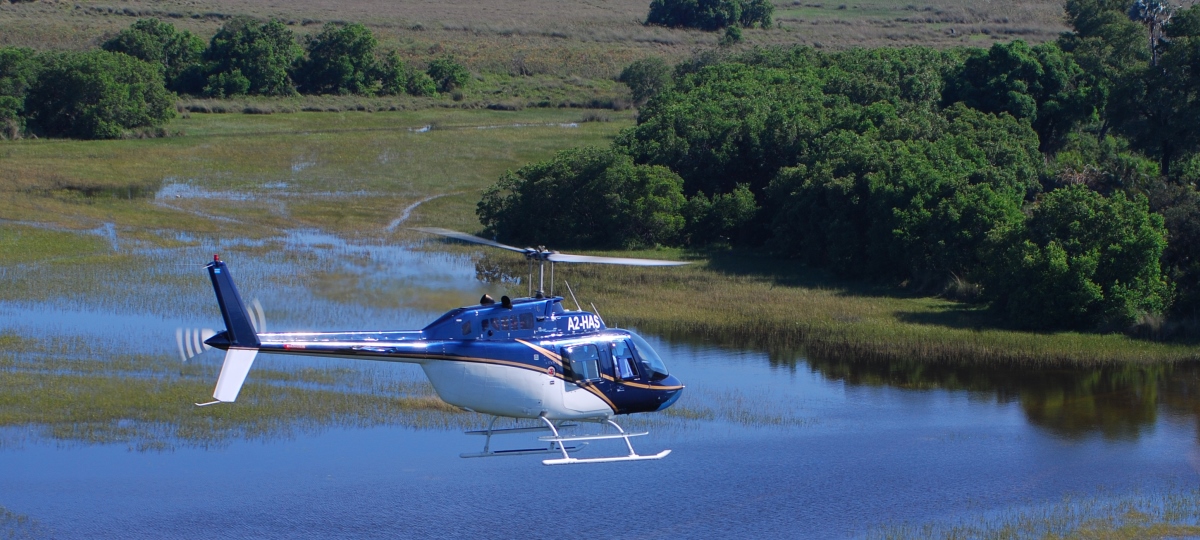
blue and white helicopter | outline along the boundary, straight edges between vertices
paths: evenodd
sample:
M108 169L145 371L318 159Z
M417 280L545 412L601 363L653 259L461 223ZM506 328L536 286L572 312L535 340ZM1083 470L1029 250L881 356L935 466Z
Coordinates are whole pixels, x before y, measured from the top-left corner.
M543 295L544 265L555 262L616 264L646 266L675 266L686 262L573 255L532 248L521 249L450 230L423 227L416 230L519 252L539 264L539 288L535 296L510 300L506 295L498 304L485 295L480 304L450 310L421 330L322 332L258 332L236 288L227 265L216 256L206 266L227 328L202 341L205 345L227 351L213 396L215 400L198 406L235 402L257 353L319 356L420 364L441 400L460 408L492 416L486 429L466 433L486 436L482 452L460 455L465 457L559 453L561 458L542 460L548 465L663 459L670 449L651 455L636 454L629 438L648 434L627 432L612 419L617 415L665 410L679 398L684 386L669 373L663 360L643 338L628 330L608 328L598 314L565 309L562 297ZM629 455L577 459L569 455L587 441L623 438ZM492 435L546 431L551 433L538 439L548 446L533 449L491 450ZM574 436L560 435L560 429L581 421L611 425L617 432ZM497 418L537 419L539 426L494 429Z

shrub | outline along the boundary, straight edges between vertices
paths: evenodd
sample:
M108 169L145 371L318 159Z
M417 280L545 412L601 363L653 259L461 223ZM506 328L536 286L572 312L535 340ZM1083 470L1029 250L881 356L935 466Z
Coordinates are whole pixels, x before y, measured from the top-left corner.
M756 23L764 28L771 26L774 6L769 0L653 0L650 5L646 23L671 27L680 27L693 28L711 31L735 25L752 28Z
M1127 198L1120 191L1108 199L1082 185L1072 185L1046 194L1035 208L1028 220L996 231L993 238L995 252L982 284L985 296L1016 325L1030 328L1049 329L1127 328L1145 314L1161 314L1170 304L1171 288L1160 267L1160 259L1166 244L1163 217L1150 212L1145 197Z
M207 81L204 91L205 95L228 96L243 93L263 95L290 95L296 92L288 71L301 56L302 50L295 42L293 33L282 22L274 20L264 23L244 18L238 18L223 25L214 36L203 56L206 63ZM245 82L245 91L237 91L243 86L243 78Z
M486 190L477 208L477 213L488 234L513 243L542 244L565 247L582 246L616 248L646 247L676 241L684 223L681 211L685 201L681 192L682 180L666 168L657 166L635 165L629 157L608 149L585 147L560 152L549 160L525 166L515 172L506 172L496 184Z
M88 139L120 137L127 129L159 126L173 117L175 96L165 88L158 67L124 54L95 50L81 53L61 53L45 55L43 68L35 84L30 88L25 107L35 130L46 135L74 137Z
M685 232L688 243L695 245L705 245L724 241L734 244L754 243L753 239L747 239L748 226L757 216L760 209L751 190L744 184L739 184L731 193L719 194L710 199L702 192L688 199L683 211L686 223Z
M141 19L103 43L101 47L105 50L127 54L149 63L162 66L164 79L168 88L178 92L196 93L201 89L197 75L201 56L205 47L204 41L188 31L177 31L173 25L154 19Z
M627 85L630 89L634 103L638 106L643 105L647 100L656 95L670 84L670 68L663 59L654 56L635 61L623 69L617 80Z
M36 80L41 65L32 49L24 48L2 47L0 51L0 138L17 138L24 129L24 113L26 97L30 87Z
M426 71L430 78L434 81L437 91L442 92L450 92L463 87L470 81L470 75L468 71L464 66L448 56L433 60Z
M318 35L307 37L306 46L308 57L300 64L296 78L303 92L313 94L348 94L371 95L379 90L379 70L375 57L376 39L370 30L361 24L355 23L342 26L329 22Z

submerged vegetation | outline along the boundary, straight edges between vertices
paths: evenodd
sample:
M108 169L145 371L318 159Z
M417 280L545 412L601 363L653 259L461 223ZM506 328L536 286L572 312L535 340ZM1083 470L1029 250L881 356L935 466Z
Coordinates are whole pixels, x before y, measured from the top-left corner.
M949 523L933 523L921 525L898 525L872 530L866 537L875 540L997 538L1018 540L1031 539L1069 539L1100 538L1113 540L1193 537L1200 534L1200 492L1193 490L1173 490L1158 493L1117 496L1094 495L1088 496L1066 496L1059 503L1016 509L959 520Z

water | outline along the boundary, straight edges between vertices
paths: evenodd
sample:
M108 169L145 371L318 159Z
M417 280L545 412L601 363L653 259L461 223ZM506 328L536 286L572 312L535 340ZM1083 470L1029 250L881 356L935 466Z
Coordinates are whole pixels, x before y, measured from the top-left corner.
M668 342L649 337L688 388L677 409L712 413L695 418L658 414L625 419L652 432L634 441L641 453L674 450L662 461L545 468L536 456L461 460L458 453L479 451L483 440L448 429L413 429L398 425L359 427L337 423L210 445L176 440L163 451L139 451L128 443L96 444L53 437L35 425L0 428L0 507L35 520L34 534L52 537L155 538L207 536L278 538L377 537L492 538L588 535L621 538L693 537L836 538L861 536L875 526L952 521L1056 502L1065 494L1126 493L1196 485L1200 463L1196 430L1200 400L1200 368L1193 366L1022 371L872 364L805 358L783 363L763 353ZM0 331L39 339L80 338L95 347L77 361L136 352L157 359L149 374L180 371L173 330L180 325L219 327L219 316L199 264L213 251L225 252L244 295L262 299L272 329L412 328L421 326L449 305L469 303L490 286L477 280L476 256L444 254L367 241L351 242L315 231L297 230L249 246L241 240L197 240L197 246L175 250L142 249L145 267L88 283L89 270L62 265L9 270L13 283L63 284L58 295L0 301ZM326 361L317 364L373 370L396 381L422 378L416 366ZM583 451L588 455L618 453L620 443L597 442ZM497 441L497 447L525 446L532 438L518 435ZM208 353L196 362L215 368L220 354ZM262 364L268 370L293 362L285 357ZM40 357L18 354L25 368Z

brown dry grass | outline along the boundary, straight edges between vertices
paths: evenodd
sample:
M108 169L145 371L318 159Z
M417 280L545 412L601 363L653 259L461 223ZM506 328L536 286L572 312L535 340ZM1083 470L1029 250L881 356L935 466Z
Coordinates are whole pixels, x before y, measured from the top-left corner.
M675 62L701 49L715 46L721 34L643 26L649 0L594 0L586 2L565 2L558 0L396 0L300 0L284 3L255 0L152 0L8 3L0 0L0 45L79 49L91 47L140 17L158 17L207 37L232 15L280 18L300 34L310 34L329 21L359 21L371 27L384 45L419 63L446 52L457 56L477 72L570 75L591 78L609 78L634 59L657 54ZM796 0L777 3L775 29L746 31L743 47L803 44L835 49L863 46L893 46L919 44L937 46L980 45L1020 38L1034 43L1049 40L1065 29L1060 0L994 0L982 3L965 0Z

